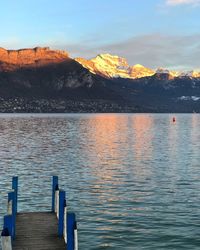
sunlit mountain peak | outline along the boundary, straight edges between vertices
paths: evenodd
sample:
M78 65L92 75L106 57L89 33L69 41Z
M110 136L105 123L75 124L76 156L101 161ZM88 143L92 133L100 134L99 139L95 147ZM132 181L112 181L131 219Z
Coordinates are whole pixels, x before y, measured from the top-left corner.
M175 78L175 77L179 77L180 73L179 71L173 71L175 70L171 71L170 70L170 74Z
M134 79L145 77L154 75L155 73L155 71L149 68L145 67L144 66L140 64L137 64L131 67L130 68L131 78Z
M142 65L140 64L136 64L132 67L137 68L146 68Z
M156 70L151 69L140 64L136 64L132 66L129 65L127 60L125 59L127 58L120 57L116 55L112 55L108 53L104 53L106 54L100 54L96 57L89 60L87 60L83 58L76 58L75 60L81 64L84 67L94 74L97 74L107 78L124 78L135 79L153 76L155 73L158 78L162 79L164 78L170 80L179 77L200 78L200 72L196 71L188 71L183 72L179 71L171 70L164 68L160 67Z
M200 72L198 71L193 71L192 77L193 76L195 78L200 78Z
M111 78L127 78L134 79L149 76L151 76L156 73L152 70L143 66L143 65L139 64L133 65L135 66L130 66L125 58L117 56L118 55L104 54L99 54L98 56L90 60L88 60L81 58L77 58L75 59L91 72L97 74L104 76L102 77Z

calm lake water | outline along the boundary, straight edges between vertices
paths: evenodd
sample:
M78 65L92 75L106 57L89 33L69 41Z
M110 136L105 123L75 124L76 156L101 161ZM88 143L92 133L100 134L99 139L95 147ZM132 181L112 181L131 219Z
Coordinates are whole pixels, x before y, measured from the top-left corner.
M34 211L50 209L51 201L51 175L58 175L60 179L60 186L67 191L67 200L69 209L76 212L78 222L80 250L98 250L109 249L123 250L146 249L150 250L175 249L200 249L200 115L176 115L176 123L172 123L173 115L163 114L122 114L105 114L87 115L72 114L68 115L0 115L0 214L1 226L6 207L7 192L10 188L11 178L14 174L19 176L19 211Z

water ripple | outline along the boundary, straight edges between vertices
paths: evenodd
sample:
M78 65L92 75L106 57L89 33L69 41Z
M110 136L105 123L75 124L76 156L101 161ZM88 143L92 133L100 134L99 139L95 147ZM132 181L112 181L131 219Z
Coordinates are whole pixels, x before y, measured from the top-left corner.
M0 115L0 204L1 223L6 207L7 191L11 189L10 183L12 175L18 175L20 179L19 200L19 210L24 211L34 211L50 209L51 185L51 175L58 175L62 186L67 192L67 198L69 209L76 211L78 219L80 249L85 250L121 249L125 250L144 249L152 250L173 249L199 249L200 243L199 227L200 223L200 173L199 168L200 156L199 152L200 144L200 115L177 115L175 125L171 121L171 115L130 115L102 114L92 115Z

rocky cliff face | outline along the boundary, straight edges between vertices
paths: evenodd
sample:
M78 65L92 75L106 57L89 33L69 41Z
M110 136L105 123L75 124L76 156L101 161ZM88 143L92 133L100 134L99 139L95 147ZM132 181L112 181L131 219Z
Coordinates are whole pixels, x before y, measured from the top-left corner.
M79 95L78 89L82 88L81 93L83 97L88 95L88 89L92 89L96 85L102 86L103 82L100 76L96 76L73 59L69 57L68 53L64 51L52 50L47 47L43 48L37 47L32 49L8 50L0 48L0 96L24 96L28 95L37 96L44 96L48 95L53 96L57 96L61 95L70 97L69 92L71 90L77 90L77 95Z
M39 47L35 47L37 48L29 49L11 50L7 50L3 48L0 48L0 71L11 71L20 67L35 66L39 66L46 65L50 63L58 63L69 59L69 56L67 52L63 51L55 50L51 50L50 48L46 47L43 48Z

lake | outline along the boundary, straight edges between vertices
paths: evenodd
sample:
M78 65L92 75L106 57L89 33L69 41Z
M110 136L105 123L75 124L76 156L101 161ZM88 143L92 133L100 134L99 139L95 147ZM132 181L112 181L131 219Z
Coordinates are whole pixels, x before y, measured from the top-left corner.
M14 114L0 115L0 219L1 225L6 209L7 193L10 189L12 175L19 175L19 211L28 211L49 210L51 203L51 175L59 175L60 185L67 193L67 202L69 209L76 212L78 223L80 250L102 250L106 249L115 250L131 250L146 249L151 250L174 249L200 249L200 114L176 114L176 123L172 122L173 114L59 114L55 115L47 114L36 115Z

